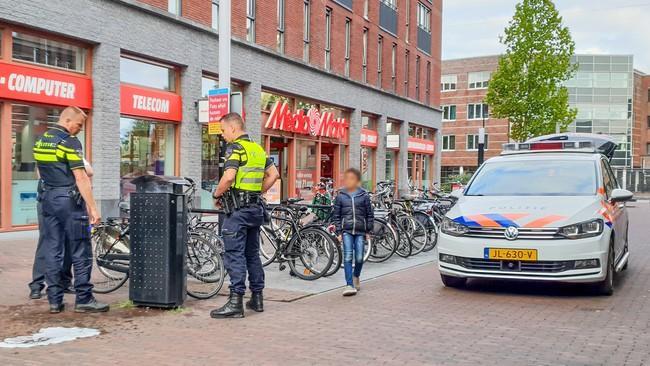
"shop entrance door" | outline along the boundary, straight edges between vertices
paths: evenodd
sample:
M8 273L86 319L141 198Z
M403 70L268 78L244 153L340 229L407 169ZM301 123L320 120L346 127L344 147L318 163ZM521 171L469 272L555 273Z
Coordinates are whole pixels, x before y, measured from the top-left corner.
M270 137L270 144L269 157L277 167L281 177L281 199L285 200L288 196L288 179L289 173L288 171L289 143L286 138L278 137Z
M322 143L321 148L321 155L320 157L321 161L320 178L330 178L336 180L337 176L335 171L336 165L337 150L338 146L337 144Z

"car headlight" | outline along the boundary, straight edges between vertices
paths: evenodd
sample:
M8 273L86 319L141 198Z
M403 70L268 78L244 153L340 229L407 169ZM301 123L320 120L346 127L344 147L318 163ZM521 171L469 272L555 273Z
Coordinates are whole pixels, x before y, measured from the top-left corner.
M603 230L603 220L599 219L588 221L571 225L566 226L559 228L558 233L563 236L569 239L577 239L597 236L601 234Z
M467 226L460 224L446 217L444 217L441 229L443 233L455 236L461 236L467 233L470 230Z

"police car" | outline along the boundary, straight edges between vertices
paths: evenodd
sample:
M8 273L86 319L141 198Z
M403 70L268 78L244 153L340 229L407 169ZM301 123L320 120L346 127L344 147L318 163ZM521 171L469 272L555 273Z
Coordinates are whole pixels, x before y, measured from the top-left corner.
M628 240L629 221L624 202L632 200L632 193L619 187L609 162L617 144L602 135L564 134L543 137L523 143L505 144L502 154L485 162L475 174L462 193L458 193L459 199L443 220L439 242L439 268L443 285L451 287L463 287L468 278L482 278L593 283L599 293L610 296L613 292L613 278L615 273L626 269L629 257Z

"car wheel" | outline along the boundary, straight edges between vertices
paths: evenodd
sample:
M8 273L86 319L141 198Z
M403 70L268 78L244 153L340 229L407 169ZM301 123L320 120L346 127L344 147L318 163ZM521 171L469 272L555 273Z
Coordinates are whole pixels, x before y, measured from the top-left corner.
M465 286L467 282L467 278L457 277L441 274L441 279L443 283L446 287L459 288L461 288Z
M596 288L597 293L604 296L609 296L613 295L614 289L613 281L614 279L614 249L612 243L610 246L608 256L607 269L607 273L605 278L602 282L597 283Z

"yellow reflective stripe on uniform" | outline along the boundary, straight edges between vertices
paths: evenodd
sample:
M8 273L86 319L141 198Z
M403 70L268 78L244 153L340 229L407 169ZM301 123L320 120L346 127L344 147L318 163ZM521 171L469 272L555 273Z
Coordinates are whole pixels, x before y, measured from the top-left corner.
M242 178L240 181L240 183L247 184L260 184L263 182L263 178L251 178L245 177L247 178Z
M56 153L56 149L52 148L38 148L34 147L33 150L34 152L43 153L47 153L54 154Z
M263 172L266 170L262 167L251 167L245 166L239 168L244 172Z
M66 159L69 161L81 161L82 159L75 153L69 153L67 154L66 155Z
M58 162L58 157L54 154L35 153L33 154L34 155L34 159L38 162Z
M61 159L64 159L65 157L65 152L61 150L57 150L56 152L56 156Z
M57 148L62 150L66 152L72 153L76 153L76 150L69 148L59 144L58 146L57 144Z

